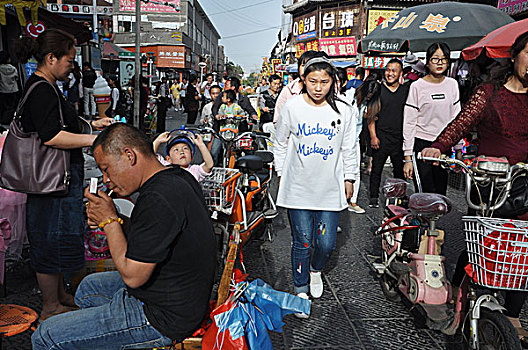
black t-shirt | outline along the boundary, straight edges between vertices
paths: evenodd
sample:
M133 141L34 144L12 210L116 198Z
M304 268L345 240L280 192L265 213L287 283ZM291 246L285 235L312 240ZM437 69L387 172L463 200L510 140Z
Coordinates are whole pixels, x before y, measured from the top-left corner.
M40 83L30 94L24 105L21 119L22 127L25 132L37 132L43 143L52 139L62 130L60 121L59 106L59 99L57 93L60 97L60 104L62 109L64 121L66 126L65 131L76 133L81 133L81 128L77 114L72 104L68 102L58 87L47 83ZM82 148L78 149L71 149L70 163L83 163ZM41 77L34 74L27 80L22 97L24 96L31 85L38 81L46 81ZM55 88L55 93L52 88Z
M83 86L87 88L93 88L94 85L97 78L97 77L96 73L92 70L86 70L84 71L83 72L83 77L82 82L83 80Z
M271 90L267 90L262 93L262 98L264 99L264 103L265 107L267 107L273 110L275 107L277 99L280 93L280 90L277 94L273 95L270 91ZM261 123L273 122L273 111L269 111L271 112L261 112L261 116L260 119Z
M128 243L126 257L133 260L148 263L158 263L152 275L144 285L138 288L128 288L129 293L143 302L146 315L150 323L164 335L174 340L180 340L191 335L199 326L206 315L213 284L216 265L216 245L213 228L200 186L189 172L178 167L174 167L155 173L139 190L139 196L131 216L131 227L127 239Z
M409 87L400 84L397 90L393 92L384 85L386 84L381 84L381 109L376 122L376 133L378 137L387 138L396 142L403 140L403 113L409 90Z

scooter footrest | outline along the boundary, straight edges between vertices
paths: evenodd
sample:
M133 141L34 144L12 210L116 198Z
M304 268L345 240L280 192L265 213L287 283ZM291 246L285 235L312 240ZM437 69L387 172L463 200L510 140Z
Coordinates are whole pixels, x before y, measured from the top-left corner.
M410 272L410 268L405 264L399 261L392 261L391 265L390 266L391 271L397 275L402 275L407 273Z
M273 219L278 216L278 211L270 208L265 210L264 210L263 214L265 219Z

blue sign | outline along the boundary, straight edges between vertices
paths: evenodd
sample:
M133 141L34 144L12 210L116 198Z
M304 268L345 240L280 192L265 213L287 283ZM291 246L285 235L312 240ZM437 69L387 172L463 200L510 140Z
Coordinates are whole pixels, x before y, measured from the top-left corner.
M314 38L316 38L316 31L312 31L312 32L305 33L298 36L297 39L298 41Z
M25 68L28 79L33 73L35 73L37 69L37 63L35 62L28 62L25 64Z

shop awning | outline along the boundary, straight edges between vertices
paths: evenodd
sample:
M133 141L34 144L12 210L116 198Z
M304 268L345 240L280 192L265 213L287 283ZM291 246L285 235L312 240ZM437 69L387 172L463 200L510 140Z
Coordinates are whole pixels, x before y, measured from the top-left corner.
M109 41L104 41L103 48L103 58L105 59L109 59L113 60L120 59L126 57L130 59L134 59L134 53L130 51L120 47Z

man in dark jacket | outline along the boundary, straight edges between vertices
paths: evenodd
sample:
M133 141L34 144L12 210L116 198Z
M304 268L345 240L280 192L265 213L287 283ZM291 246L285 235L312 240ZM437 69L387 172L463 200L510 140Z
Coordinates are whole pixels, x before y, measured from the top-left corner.
M261 111L260 123L262 124L270 122L273 122L273 118L276 102L281 90L281 79L279 75L274 74L270 76L269 81L270 82L269 89L265 90L261 95L259 107Z
M242 108L252 119L257 120L258 118L257 112L255 110L252 106L248 98L239 91L241 84L239 79L235 77L230 77L226 82L225 87L224 85L224 90L234 90L237 94L237 104L241 106ZM222 93L216 99L213 105L212 110L212 115L217 115L220 107L222 103Z

